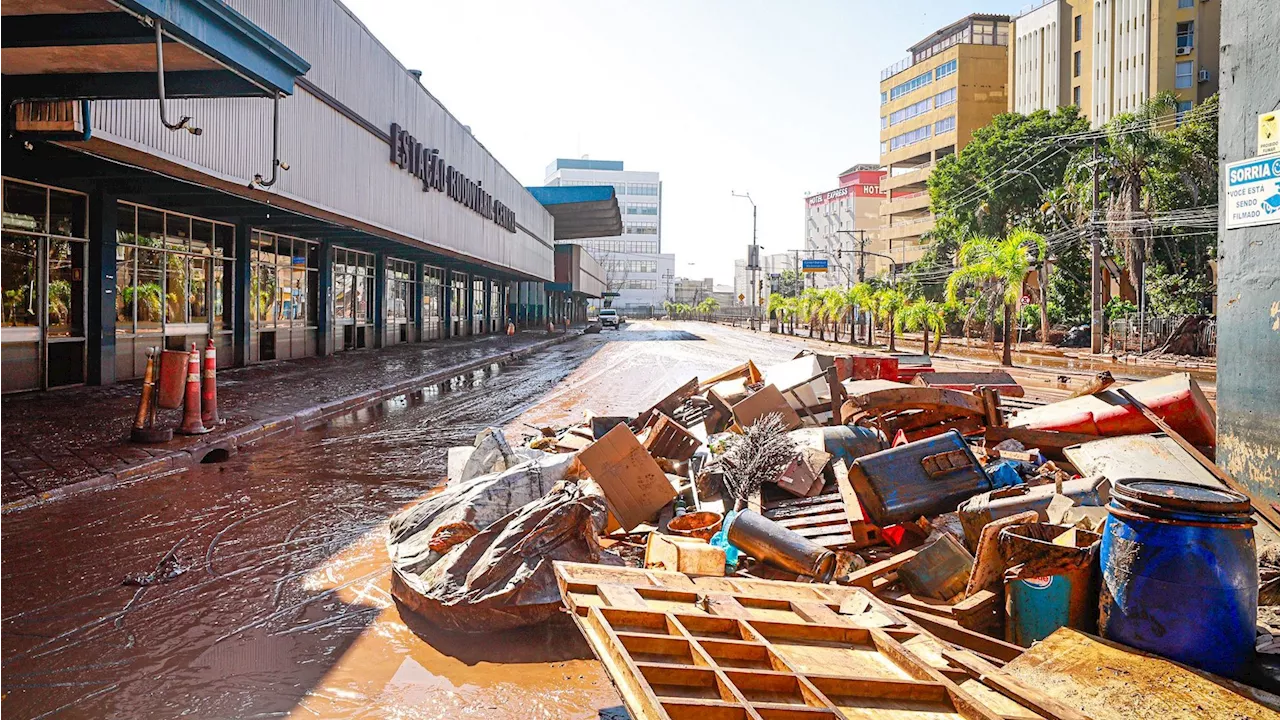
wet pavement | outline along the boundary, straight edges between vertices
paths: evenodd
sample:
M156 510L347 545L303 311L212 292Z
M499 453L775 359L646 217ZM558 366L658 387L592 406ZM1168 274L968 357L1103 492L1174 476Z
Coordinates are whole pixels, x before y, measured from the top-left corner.
M640 411L695 374L705 377L751 357L763 365L791 358L804 342L705 324L634 323L621 330L581 338L502 366L493 366L347 414L312 430L189 471L69 497L5 515L1 530L0 581L2 592L0 709L7 718L92 717L577 718L620 717L616 693L569 621L498 636L453 635L435 630L397 606L390 596L384 529L388 515L430 493L443 480L445 447L469 443L481 427L497 424L516 438L531 426L576 421L587 410L602 413ZM175 573L173 556L181 573L164 583L123 584Z
M191 463L182 453L233 436L245 439L245 430L258 423L312 410L326 403L364 393L376 394L384 384L410 380L442 370L532 347L549 340L545 332L528 332L509 337L501 335L403 345L222 370L218 371L218 400L223 423L209 434L193 437L175 436L173 442L142 446L127 441L140 396L140 380L101 387L88 387L4 396L0 442L3 446L2 499L5 506L78 483L113 482L166 471L171 466ZM174 427L182 417L180 409L161 411L161 426Z

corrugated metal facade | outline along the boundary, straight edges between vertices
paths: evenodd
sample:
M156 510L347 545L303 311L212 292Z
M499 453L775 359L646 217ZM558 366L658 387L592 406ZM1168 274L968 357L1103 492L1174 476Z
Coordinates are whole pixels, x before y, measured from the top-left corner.
M515 235L437 191L423 192L421 182L390 162L387 142L301 87L280 102L280 157L290 166L270 192L437 247L549 281L553 279L553 219L507 170L433 97L396 60L346 8L334 0L231 0L230 5L313 64L305 78L385 134L397 122L425 146L440 149L440 157L514 211L520 227ZM191 115L205 134L198 136L165 130L158 121L155 101L96 101L93 110L95 137L151 153L237 185L246 185L256 173L270 176L272 102L258 99L170 100L170 116Z

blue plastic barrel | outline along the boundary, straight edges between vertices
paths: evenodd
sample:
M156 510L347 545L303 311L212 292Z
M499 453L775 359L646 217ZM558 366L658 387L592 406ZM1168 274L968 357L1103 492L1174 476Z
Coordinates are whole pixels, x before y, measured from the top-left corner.
M1253 660L1258 590L1258 570L1249 499L1235 492L1172 481L1133 479L1115 485L1100 548L1103 581L1100 596L1099 632L1103 637L1226 677L1240 677Z

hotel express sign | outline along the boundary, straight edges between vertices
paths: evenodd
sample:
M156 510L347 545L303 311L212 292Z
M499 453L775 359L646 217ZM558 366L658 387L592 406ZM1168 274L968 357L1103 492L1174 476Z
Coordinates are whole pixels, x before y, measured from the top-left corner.
M421 180L423 193L433 189L445 193L453 200L467 207L512 233L516 233L517 223L515 213L483 189L481 182L472 181L441 158L437 149L426 148L397 124L392 123L389 140L391 162Z

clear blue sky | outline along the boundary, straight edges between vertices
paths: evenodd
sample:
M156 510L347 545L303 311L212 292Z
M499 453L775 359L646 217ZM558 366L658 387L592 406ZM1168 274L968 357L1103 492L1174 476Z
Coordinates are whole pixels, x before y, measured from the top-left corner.
M744 256L751 232L751 205L729 193L749 191L759 208L759 241L767 254L803 246L803 196L836 186L837 173L855 163L878 161L879 126L878 87L880 70L906 56L906 48L943 26L973 12L1018 14L1028 0L893 0L750 1L708 0L488 0L481 2L390 0L343 0L405 66L424 70L423 82L524 185L541 185L545 168L557 156L624 160L628 169L659 171L663 181L663 247L676 255L676 274L731 283L733 260Z

